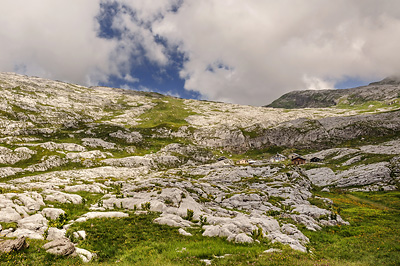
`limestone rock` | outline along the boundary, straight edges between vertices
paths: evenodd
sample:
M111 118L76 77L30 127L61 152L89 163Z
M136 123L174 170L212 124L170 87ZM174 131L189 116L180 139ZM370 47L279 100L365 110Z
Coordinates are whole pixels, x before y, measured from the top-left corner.
M81 238L82 239L86 239L86 232L82 230L78 231L77 231L73 233L73 236L77 239Z
M19 228L20 229L26 229L39 233L41 236L47 228L48 220L45 218L40 214L36 214L22 219L18 221L18 227L17 232Z
M0 147L0 164L5 164L12 165L20 161L26 160L31 158L33 154L36 154L36 152L26 147L21 147L14 150L4 147Z
M103 190L108 187L98 184L82 184L80 185L66 186L64 189L65 191L70 192L74 192L85 191L93 193L102 193L106 192Z
M15 175L16 174L23 171L21 168L5 167L1 167L0 170L0 178L2 178Z
M62 203L66 203L81 204L82 202L82 197L78 195L74 194L70 194L57 191L53 190L46 190L42 193L47 194L46 199L48 201L54 201Z
M319 208L319 207L312 205L302 204L298 204L300 205L294 205L294 212L299 212L300 214L304 214L311 217L315 219L319 218L320 216L329 215L331 214L331 212L327 210Z
M136 132L124 132L120 130L119 130L116 132L110 133L109 136L112 137L125 140L128 143L136 143L142 141L142 136L140 133Z
M130 216L126 213L121 212L117 212L113 211L115 212L89 212L83 215L82 218L88 219L101 218L119 218L126 217Z
M98 138L84 138L82 139L83 143L81 143L85 146L89 147L94 148L100 147L106 149L115 149L116 145L115 143L108 142Z
M6 237L24 237L32 239L36 239L43 240L44 238L43 236L43 232L36 230L27 229L23 228L17 228L16 230L7 234L6 233Z
M235 242L238 243L253 243L254 240L250 237L244 233L242 233L238 234L235 238Z
M29 244L26 242L25 237L21 237L17 239L0 241L0 253L7 253L13 251L18 251L29 247Z
M49 229L48 227L48 234L46 240L54 240L64 238L66 237L66 230L64 229L59 229L54 227L50 227Z
M86 151L86 148L80 145L73 143L60 143L50 142L46 142L41 144L40 143L40 147L47 149L51 151L59 150L64 151L77 152L81 152Z
M390 183L392 180L390 175L391 171L389 168L389 163L385 162L380 162L378 163L358 166L342 172L336 176L340 177L335 183L338 187L359 186L363 186L382 182L386 183Z
M154 220L154 222L159 224L163 224L175 227L189 227L193 224L177 215L171 214L165 214L163 213L162 215Z
M74 162L81 162L82 159L104 159L110 156L110 154L109 153L105 153L98 150L92 150L94 151L76 152L71 152L67 153L66 158L66 159L71 160Z
M53 220L56 220L61 214L65 214L65 211L61 209L55 208L45 208L42 210L42 214L46 217Z
M22 219L21 215L13 208L11 207L7 207L0 210L0 222L4 222L8 223L12 222L16 222L21 219Z
M74 255L76 249L72 242L65 238L61 239L57 239L43 245L43 247L46 251L47 252L55 255L66 256L70 255Z
M320 168L316 168L305 171L305 173L312 183L317 186L325 186L329 185L334 184L335 181L339 179L331 169L326 167L322 167Z
M193 234L189 233L182 228L181 227L178 231L181 235L188 236L193 236L191 235Z
M79 248L77 248L76 246L75 251L79 256L82 260L82 261L86 263L91 261L93 259L94 255L94 254L87 250Z

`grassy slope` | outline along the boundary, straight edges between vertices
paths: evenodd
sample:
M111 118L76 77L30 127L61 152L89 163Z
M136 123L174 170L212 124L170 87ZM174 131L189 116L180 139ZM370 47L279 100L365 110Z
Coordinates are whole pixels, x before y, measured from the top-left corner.
M400 265L400 191L394 191L393 192L345 193L318 193L322 196L330 198L334 201L334 205L339 208L341 216L346 220L350 222L351 226L344 226L326 227L320 232L303 231L311 240L310 245L314 251L317 258L324 258L333 261L340 261L339 265Z
M157 214L141 215L134 215L121 219L105 219L91 220L73 225L72 230L84 229L87 233L87 240L80 240L80 247L97 252L98 258L93 262L87 265L205 265L200 259L212 259L212 265L400 265L400 192L349 193L345 194L337 193L319 193L319 195L331 198L338 209L343 218L350 222L352 226L343 226L327 227L318 232L302 230L310 239L309 248L313 254L303 254L284 247L282 253L262 253L270 247L282 248L281 244L273 244L264 240L257 244L234 244L220 238L214 238L202 237L200 229L187 229L195 235L191 237L185 237L178 234L177 229L152 223ZM75 259L56 258L46 254L39 248L45 241L29 240L31 247L23 252L13 253L0 255L1 265L80 265L79 260ZM226 254L232 254L223 258L214 258Z

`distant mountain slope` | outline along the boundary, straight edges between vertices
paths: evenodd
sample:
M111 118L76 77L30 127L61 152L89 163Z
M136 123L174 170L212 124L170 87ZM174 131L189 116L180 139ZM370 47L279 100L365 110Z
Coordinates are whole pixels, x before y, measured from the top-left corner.
M371 101L389 101L400 97L400 77L390 77L378 82L370 83L369 85L350 89L326 90L316 90L294 91L285 94L275 101L265 107L283 108L287 109L304 108L318 108L329 107L341 104L360 104Z
M314 109L293 109L289 110L180 99L153 93L102 87L87 87L44 79L19 75L11 73L0 73L0 143L12 144L14 140L26 143L25 139L35 138L34 142L70 142L92 146L107 146L107 152L114 150L119 156L140 155L156 152L169 144L179 142L201 146L208 149L223 150L239 153L276 147L307 148L321 149L325 147L333 147L344 142L363 139L364 144L369 144L374 141L370 136L389 138L400 135L400 99L396 99L392 104L381 102L371 102L361 105L344 104L344 96L332 94L355 91L347 94L347 101L356 102L355 95L360 99L371 99L390 100L399 94L399 85L393 85L394 81L387 80L361 88L345 90L314 92L309 93L325 93L325 99L340 99L340 105L334 108ZM94 139L96 143L87 144ZM320 99L322 94L317 94Z

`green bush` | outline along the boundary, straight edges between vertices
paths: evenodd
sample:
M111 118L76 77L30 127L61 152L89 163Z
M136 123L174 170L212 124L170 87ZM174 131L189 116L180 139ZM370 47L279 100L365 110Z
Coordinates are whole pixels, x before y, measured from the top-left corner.
M149 211L151 207L151 203L150 202L146 202L141 204L141 209L145 211Z
M192 221L193 220L194 212L193 210L189 209L187 209L187 214L185 218L183 218L189 221Z

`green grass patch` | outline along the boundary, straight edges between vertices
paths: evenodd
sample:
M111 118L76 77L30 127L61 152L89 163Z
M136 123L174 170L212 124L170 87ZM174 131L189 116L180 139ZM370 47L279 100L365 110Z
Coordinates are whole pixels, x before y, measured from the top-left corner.
M136 127L141 128L151 128L163 125L168 128L176 129L184 125L188 125L187 121L185 120L188 116L196 114L196 113L188 109L184 104L182 99L180 99L169 97L164 97L164 98L152 100L156 105L151 109L147 111L143 114L138 117L142 122Z
M339 104L335 106L335 108L342 109L358 111L360 113L375 112L379 111L379 109L383 108L398 109L400 108L400 99L394 100L391 101L391 104L388 103L383 101L363 101L360 99L361 101L357 101L357 100L354 96L353 99L349 99L351 103L352 104L340 102Z
M75 219L84 214L90 211L89 209L91 205L99 202L103 196L103 194L92 193L83 191L79 192L70 193L79 195L83 198L83 202L80 204L65 203L53 202L46 202L46 205L50 204L54 206L54 208L59 208L64 210L67 215L69 219Z
M314 252L316 258L337 261L342 265L354 264L355 265L400 265L400 259L400 191L394 191L393 192L351 193L320 193L320 196L331 198L334 202L334 206L338 209L342 217L346 220L350 222L351 226L343 226L325 227L321 232L303 231L309 237L311 242L309 246Z
M117 262L121 265L204 265L201 259L213 259L213 265L247 265L251 261L252 265L275 265L265 263L270 260L282 261L287 262L291 265L296 265L297 259L309 262L303 265L312 265L309 255L295 252L285 247L283 253L277 254L263 254L263 251L273 246L283 248L280 244L272 244L264 239L258 244L237 244L229 242L222 238L211 238L201 236L201 229L188 229L194 236L186 237L179 234L177 228L151 223L158 215L154 213L146 215L132 215L128 217L119 219L96 219L73 225L68 231L85 230L87 234L86 240L80 240L79 246L97 253L98 257L94 264L111 265ZM222 256L230 254L224 258L216 258L216 256Z

